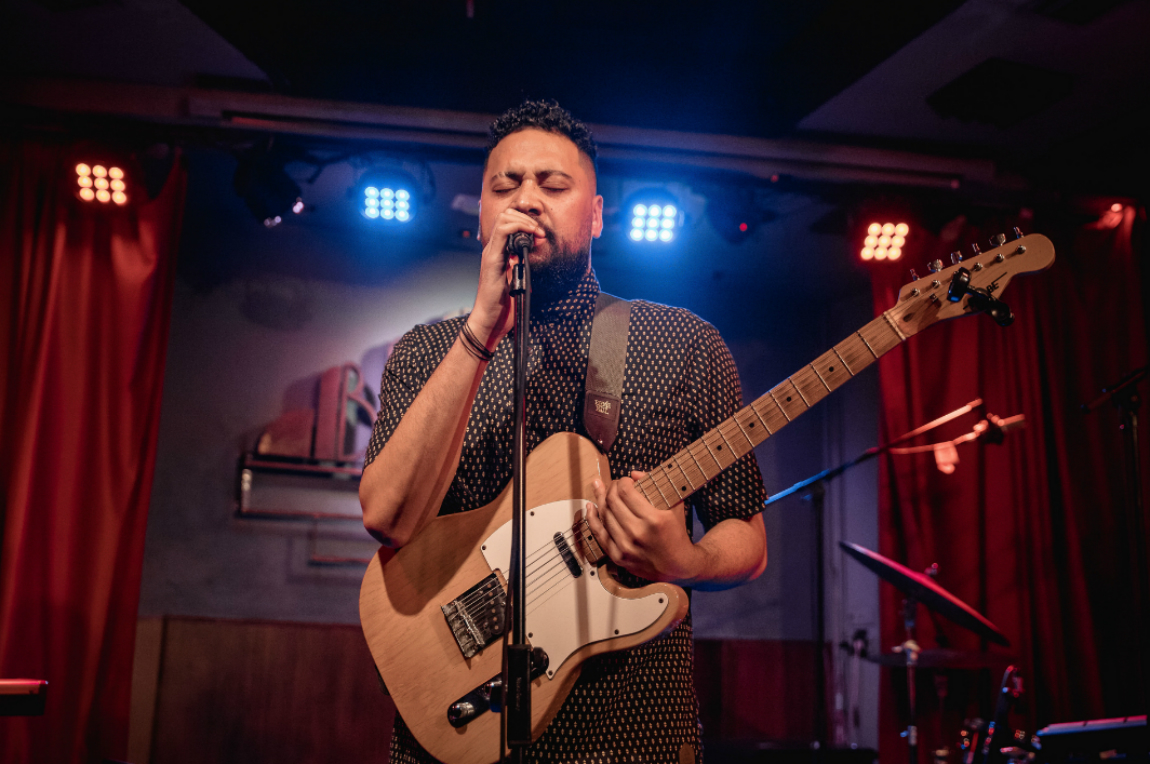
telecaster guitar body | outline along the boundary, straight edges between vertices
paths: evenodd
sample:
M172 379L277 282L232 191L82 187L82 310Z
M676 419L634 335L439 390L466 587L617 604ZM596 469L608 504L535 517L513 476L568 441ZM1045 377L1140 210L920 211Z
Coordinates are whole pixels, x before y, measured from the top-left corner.
M435 757L451 764L489 764L499 757L499 713L483 713L457 728L448 721L448 708L501 673L501 637L482 647L468 642L481 626L471 614L454 619L465 626L453 629L444 605L454 614L481 597L483 582L495 574L502 590L510 561L511 490L509 485L494 502L478 510L436 518L409 544L386 560L390 550L383 549L371 561L361 588L360 617L367 644L400 714L422 745ZM590 441L570 432L550 436L529 455L527 466L527 628L531 645L546 652L549 666L532 683L532 737L538 737L559 709L589 656L639 645L674 627L685 617L689 603L684 590L669 584L652 584L635 590L624 587L593 559L582 539L583 506L593 498L592 480L611 481L607 461ZM463 631L464 648L456 631Z

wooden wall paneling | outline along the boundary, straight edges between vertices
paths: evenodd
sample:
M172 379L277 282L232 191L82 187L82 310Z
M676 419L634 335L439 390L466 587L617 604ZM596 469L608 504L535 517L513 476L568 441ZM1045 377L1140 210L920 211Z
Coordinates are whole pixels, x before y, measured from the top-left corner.
M163 628L164 622L162 618L148 618L138 620L134 656L129 725L128 760L134 764L149 764L163 645Z
M258 763L386 762L395 707L381 690L361 631L356 626L182 618L167 618L150 759L155 764L200 764L204 761Z

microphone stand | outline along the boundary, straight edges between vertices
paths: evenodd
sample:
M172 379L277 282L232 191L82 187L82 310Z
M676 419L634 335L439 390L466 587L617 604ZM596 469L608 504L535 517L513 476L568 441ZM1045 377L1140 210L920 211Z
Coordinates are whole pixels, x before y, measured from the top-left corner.
M971 411L982 405L982 398L977 398L969 403L884 445L870 448L854 459L835 468L823 471L767 499L764 507L809 487L815 486L804 498L810 500L815 523L816 597L815 637L818 653L816 664L816 679L815 738L811 747L817 752L826 746L826 719L827 703L825 653L826 632L825 615L824 527L825 506L825 481L836 477L851 468L890 450L899 444L918 436ZM911 764L916 764L916 735L911 734L912 754ZM914 712L912 707L911 725L910 729L914 729ZM913 664L909 667L913 677Z
M1135 583L1135 594L1140 601L1138 630L1144 635L1139 642L1144 645L1146 636L1150 631L1150 566L1147 561L1150 550L1150 533L1144 509L1138 433L1138 410L1142 404L1137 385L1150 373L1150 366L1143 366L1130 372L1117 382L1103 389L1102 394L1093 401L1081 405L1081 409L1086 415L1110 401L1121 412L1121 421L1119 429L1123 431L1127 500L1130 513L1132 565L1135 571L1142 572L1131 577ZM1150 681L1150 654L1144 649L1133 658L1139 663L1137 670L1144 689ZM1144 690L1140 701L1144 706L1149 700Z
M525 467L526 455L526 393L530 346L530 270L527 250L520 250L517 264L513 265L510 289L515 311L515 335L513 347L514 387L513 482L512 535L508 606L510 614L511 628L506 640L503 678L503 729L512 760L520 763L525 761L526 750L531 741L531 648L527 642L526 613L525 547L526 485Z

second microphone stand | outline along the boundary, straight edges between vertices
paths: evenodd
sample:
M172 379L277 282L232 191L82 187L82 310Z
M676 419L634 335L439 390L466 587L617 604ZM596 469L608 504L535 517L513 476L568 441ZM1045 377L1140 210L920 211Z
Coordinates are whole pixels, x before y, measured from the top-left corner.
M818 651L816 666L815 740L812 747L817 751L826 746L826 718L827 712L825 650L826 641L824 548L825 482L840 475L849 469L884 453L900 444L980 407L983 399L978 398L963 406L884 445L870 448L854 459L839 466L819 473L769 498L763 506L768 506L784 498L809 487L811 491L805 496L811 501L815 524L816 594L815 639Z

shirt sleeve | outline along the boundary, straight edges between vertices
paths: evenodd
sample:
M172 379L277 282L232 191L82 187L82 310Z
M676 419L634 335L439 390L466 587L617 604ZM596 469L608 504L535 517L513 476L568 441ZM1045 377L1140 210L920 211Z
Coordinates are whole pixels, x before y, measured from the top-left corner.
M695 343L692 373L689 377L690 393L698 417L692 423L691 439L697 439L742 408L743 399L736 367L730 351L716 329L709 324L704 324ZM708 530L722 520L734 518L747 519L762 511L766 493L753 449L691 497L691 504L704 529Z
M424 327L417 326L402 337L394 346L385 364L380 385L380 408L364 457L364 468L373 462L393 433L435 367L428 364L429 348L422 335Z

